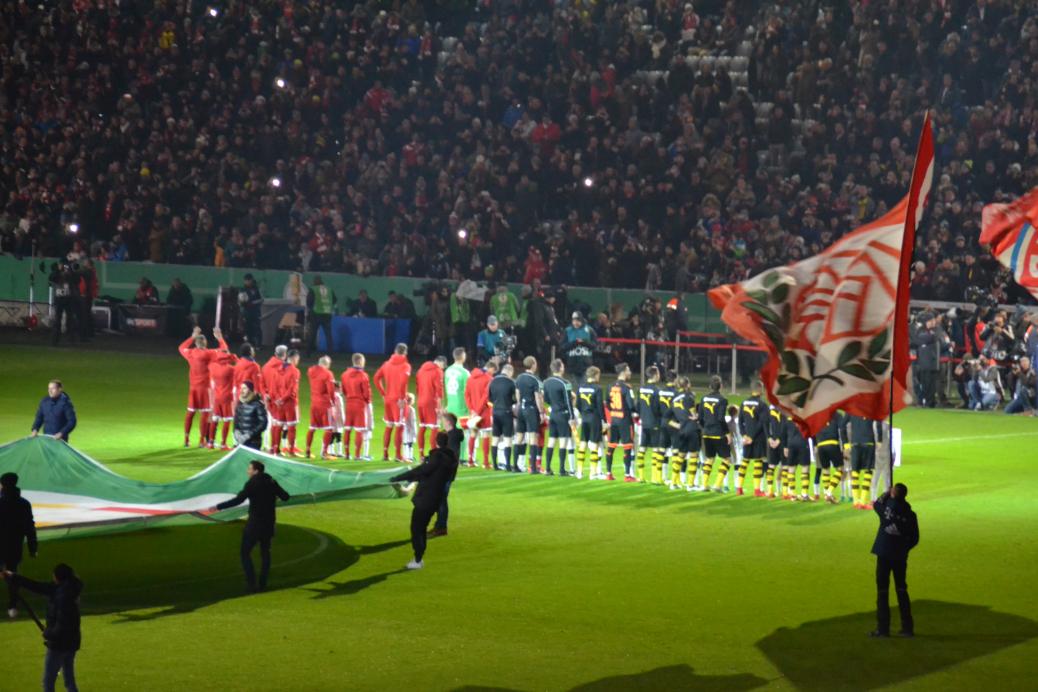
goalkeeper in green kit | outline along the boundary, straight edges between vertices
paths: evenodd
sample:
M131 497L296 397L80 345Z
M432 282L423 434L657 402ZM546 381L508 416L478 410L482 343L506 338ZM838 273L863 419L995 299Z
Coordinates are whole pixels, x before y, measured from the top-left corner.
M464 395L470 372L465 368L466 352L464 348L458 347L453 350L452 354L454 361L444 372L444 395L445 401L444 410L455 415L459 421L469 418L469 412ZM462 444L461 459L466 459L468 444ZM472 430L464 429L466 440L472 434Z

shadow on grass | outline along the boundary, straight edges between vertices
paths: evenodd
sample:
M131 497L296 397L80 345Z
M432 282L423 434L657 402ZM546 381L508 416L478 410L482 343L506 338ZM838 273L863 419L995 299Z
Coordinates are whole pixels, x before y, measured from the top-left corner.
M40 559L23 562L23 572L31 578L42 579L55 563L64 562L72 565L85 583L81 607L84 615L119 614L118 623L144 621L190 612L225 600L248 596L239 559L239 550L243 521L222 525L190 526L151 529L131 533L69 539L43 543ZM272 566L267 591L272 592L322 581L353 566L364 556L389 550L410 543L403 540L367 546L349 546L332 534L288 524L279 524L272 545ZM356 584L350 593L355 593L370 584ZM254 564L259 568L259 549L253 552ZM36 601L37 610L44 610L42 602Z
M600 692L642 690L689 690L709 692L714 691L719 692L726 691L737 692L750 690L766 685L768 680L751 674L719 675L699 675L687 664L661 667L641 673L607 677L572 687L570 692ZM520 692L509 688L474 686L464 686L455 689L454 692Z
M795 628L781 628L758 642L757 646L796 688L803 690L832 690L834 671L841 679L851 680L862 689L878 688L932 673L967 660L984 656L1038 637L1038 623L1025 617L993 611L991 607L920 599L912 604L917 634L915 639L868 639L866 633L875 628L875 613L870 611L805 623Z

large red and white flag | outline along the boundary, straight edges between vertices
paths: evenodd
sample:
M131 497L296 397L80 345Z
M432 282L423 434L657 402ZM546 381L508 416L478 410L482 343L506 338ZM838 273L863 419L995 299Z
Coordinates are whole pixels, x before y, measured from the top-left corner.
M722 313L722 320L741 336L763 347L770 355L761 373L770 400L793 417L809 435L818 432L837 409L878 421L909 403L907 386L909 274L915 234L934 176L934 154L932 128L927 114L918 147L909 194L881 218L856 229L818 255L784 267L770 269L744 282L717 287L709 292L709 299Z
M1002 264L1011 270L1015 281L1029 291L1034 297L1038 299L1038 233L1035 228L1038 223L1038 187L1009 204L987 204L982 211L982 231L979 242L990 246L991 252Z

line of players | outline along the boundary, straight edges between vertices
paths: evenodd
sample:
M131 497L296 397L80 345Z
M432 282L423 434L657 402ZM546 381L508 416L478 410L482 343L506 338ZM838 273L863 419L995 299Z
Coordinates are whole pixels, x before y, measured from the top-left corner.
M559 475L593 479L616 480L612 472L615 453L621 450L625 482L646 482L691 491L726 492L731 472L736 495L743 495L746 475L752 475L753 496L795 500L836 502L846 460L850 462L851 492L855 508L869 507L877 444L882 438L882 426L863 418L836 414L810 443L791 420L762 399L760 383L739 406L732 406L720 392L721 378L713 376L707 393L697 402L688 379L669 373L664 382L657 367L646 368L646 382L635 392L629 383L632 373L624 364L606 394L601 388L599 369L591 366L574 392L561 359L550 363L551 376L542 382L537 375L537 360L527 356L517 377L510 362L500 366L494 359L468 372L465 349L454 349L452 366L442 356L423 364L416 373L417 397L408 392L412 372L405 345L400 343L372 379L384 402L383 459L409 463L424 456L427 436L430 445L445 413L453 415L467 435L467 465L475 467L476 443L480 442L484 469L552 475L556 458ZM307 370L310 383L310 424L305 451L295 447L300 380L298 352L280 345L260 369L249 344L244 344L237 358L230 354L218 330L213 330L220 348L211 350L198 329L179 349L190 365L190 386L185 431L186 447L194 413L202 413L200 446L214 447L218 424L224 422L221 448L225 450L229 424L233 417L234 393L248 380L264 398L271 420L269 452L284 453L309 457L315 431L322 433L322 458L368 459L373 428L372 397L363 354L353 354L351 367L336 381L328 355ZM817 457L814 480L810 478L811 446Z

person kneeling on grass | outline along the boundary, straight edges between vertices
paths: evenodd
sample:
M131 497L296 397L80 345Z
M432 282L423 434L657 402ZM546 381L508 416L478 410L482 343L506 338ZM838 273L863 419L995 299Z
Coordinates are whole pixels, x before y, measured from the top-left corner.
M74 659L81 645L79 597L84 585L76 576L72 568L66 564L59 564L54 568L51 583L38 582L6 570L1 573L3 577L17 587L48 597L46 625L43 631L44 642L47 649L42 686L43 692L54 692L58 673L62 674L66 690L76 692L78 688L75 680Z
M459 462L457 454L449 448L449 440L446 432L438 432L436 438L436 448L429 455L423 464L391 478L391 482L417 481L418 485L412 498L413 508L410 527L414 558L406 567L411 570L420 569L424 566L423 558L426 547L428 524L433 515L440 507L448 488L448 484L454 477Z
M209 512L221 511L239 505L248 500L248 518L242 535L241 548L241 560L249 591L265 590L267 584L271 561L270 545L275 532L277 498L287 502L291 497L265 470L265 466L260 460L251 460L247 469L249 479L239 493L234 497L210 508ZM261 553L261 570L257 584L251 553L258 542Z

